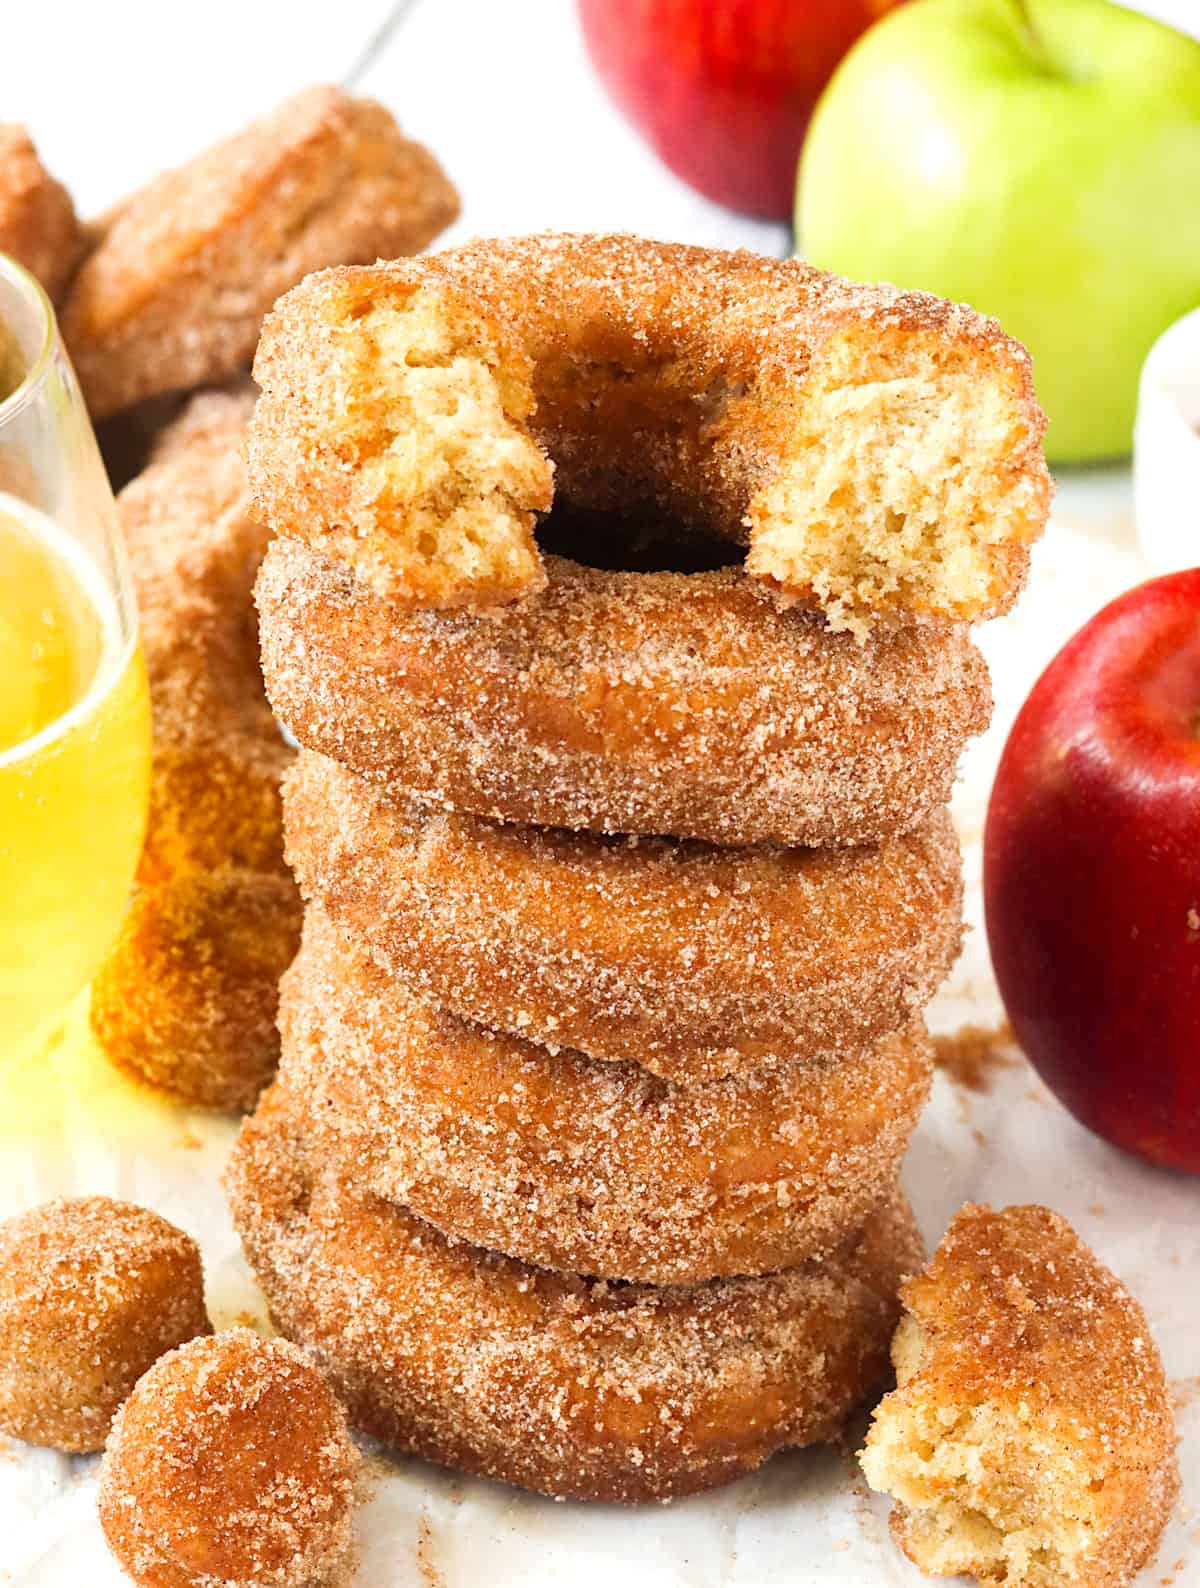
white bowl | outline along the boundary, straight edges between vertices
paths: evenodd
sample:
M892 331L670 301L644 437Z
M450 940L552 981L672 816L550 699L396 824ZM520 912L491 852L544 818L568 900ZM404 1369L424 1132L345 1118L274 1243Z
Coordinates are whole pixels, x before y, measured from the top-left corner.
M1151 573L1164 573L1200 565L1200 309L1196 309L1167 329L1153 346L1142 369L1134 442L1134 500L1138 538Z

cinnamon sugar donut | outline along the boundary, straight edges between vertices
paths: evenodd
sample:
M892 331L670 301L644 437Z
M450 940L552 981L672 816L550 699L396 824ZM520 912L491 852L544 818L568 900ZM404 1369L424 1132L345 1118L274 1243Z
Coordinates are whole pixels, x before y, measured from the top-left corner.
M939 1576L963 1573L1012 1588L1123 1588L1153 1556L1179 1488L1175 1427L1168 1384L1141 1306L1057 1214L1035 1204L998 1210L969 1204L959 1212L927 1270L902 1290L906 1313L892 1345L899 1386L879 1404L861 1461L870 1485L895 1496L891 1528L902 1549L922 1570Z
M353 565L364 580L393 601L443 608L487 608L538 591L547 580L532 525L557 500L581 508L669 517L748 546L750 572L861 634L877 617L975 620L1008 609L1025 579L1030 545L1045 524L1050 492L1028 354L990 319L926 294L849 283L800 263L625 237L550 235L477 242L421 260L323 272L286 294L266 320L254 367L263 395L252 424L249 457L258 501L273 527Z
M276 1065L279 1044L273 1023L277 979L299 941L299 901L282 859L280 782L293 753L283 741L264 697L251 588L269 533L252 511L240 451L250 398L242 393L202 393L163 435L149 467L120 494L119 507L136 588L152 708L153 748L149 819L133 908L92 992L92 1026L113 1061L185 1101L235 1111L249 1106Z
M371 1196L354 1179L307 1157L306 1125L292 1125L278 1084L243 1128L226 1176L234 1219L279 1328L314 1351L358 1428L430 1460L558 1496L629 1502L679 1495L733 1480L781 1448L834 1438L847 1415L884 1373L898 1281L919 1262L919 1243L904 1198L894 1195L841 1252L820 1262L769 1277L715 1281L699 1287L652 1289L547 1273L445 1238L402 1207Z
M990 693L986 667L964 628L923 626L877 630L861 645L802 610L783 611L758 582L731 568L694 573L611 571L549 556L546 588L495 618L398 610L338 563L282 538L270 547L257 586L265 683L277 713L302 743L445 807L512 821L604 831L670 834L721 843L849 844L876 841L912 827L949 797L961 748L989 720Z
M385 970L408 977L417 995L494 1030L513 1032L548 1048L569 1047L599 1059L632 1061L682 1084L748 1072L768 1062L853 1053L906 1024L927 1001L956 957L961 939L961 880L957 840L947 812L940 811L914 832L879 846L837 850L723 849L669 840L610 839L591 834L499 826L479 819L441 814L395 799L329 761L303 752L286 783L287 854L304 896L321 901L337 923L365 941Z
M220 382L249 366L264 315L281 293L321 266L412 253L427 245L458 214L457 196L430 152L403 137L386 107L327 85L304 89L244 129L125 199L97 226L93 248L72 283L63 308L62 329L93 418L103 417L156 394Z
M920 1023L850 1058L783 1064L737 1079L681 1089L632 1064L604 1064L565 1050L553 1055L517 1038L495 1035L429 1007L334 928L318 905L307 912L302 948L280 990L281 1076L293 1095L305 1098L305 1122L359 1186L408 1208L448 1234L549 1269L662 1285L789 1268L842 1245L890 1191L930 1083L932 1051Z

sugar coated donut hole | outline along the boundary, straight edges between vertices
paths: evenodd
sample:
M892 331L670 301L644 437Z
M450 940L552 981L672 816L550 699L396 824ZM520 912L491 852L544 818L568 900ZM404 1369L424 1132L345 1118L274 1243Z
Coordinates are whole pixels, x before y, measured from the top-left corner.
M191 1343L163 1358L141 1379L114 1424L103 1463L98 1504L102 1529L115 1556L138 1588L324 1588L349 1555L358 1458L341 1407L319 1371L299 1348L238 1328Z
M102 1448L114 1415L139 1378L164 1352L210 1330L204 1299L200 1253L189 1236L150 1210L101 1196L50 1202L0 1224L0 1431L32 1443L78 1454Z

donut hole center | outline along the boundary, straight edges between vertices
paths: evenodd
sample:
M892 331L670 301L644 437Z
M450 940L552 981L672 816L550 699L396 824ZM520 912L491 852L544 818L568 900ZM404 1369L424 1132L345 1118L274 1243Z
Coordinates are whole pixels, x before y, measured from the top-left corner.
M741 561L739 549L728 541L689 526L668 516L616 511L600 511L558 502L540 522L535 535L541 553L558 556L597 570L617 572L697 574L726 568Z

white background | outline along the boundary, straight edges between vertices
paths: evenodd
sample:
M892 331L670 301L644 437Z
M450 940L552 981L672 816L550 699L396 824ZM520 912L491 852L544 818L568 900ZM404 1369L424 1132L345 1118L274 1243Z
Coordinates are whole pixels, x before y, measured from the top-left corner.
M76 4L5 6L0 115L28 122L49 164L74 190L84 213L98 212L128 189L311 80L340 79L369 56L357 86L387 101L408 131L434 146L465 197L457 235L560 228L625 228L670 237L788 252L787 229L745 223L697 198L668 176L609 107L588 72L569 0L421 0L413 7L340 0L330 3ZM849 1588L919 1581L889 1545L884 1508L866 1498L847 1461L829 1452L781 1457L761 1477L675 1507L628 1513L555 1505L401 1461L381 1469L360 1524L363 1588L472 1588L508 1584L654 1583L676 1588L754 1588L823 1582ZM931 1242L963 1199L1042 1200L1062 1210L1143 1298L1178 1392L1187 1491L1149 1583L1200 1584L1200 1307L1200 1186L1143 1169L1109 1151L1066 1117L1024 1065L1003 1072L990 1095L965 1093L940 1076L905 1176ZM217 1324L260 1310L216 1188L230 1129L146 1099L115 1078L96 1054L77 1044L29 1082L41 1105L22 1114L13 1090L0 1098L0 1216L53 1193L111 1191L156 1206L203 1240ZM997 725L969 754L956 808L966 852L969 915L978 921L978 834L992 768L1008 722L1042 663L1100 602L1139 577L1124 469L1066 480L1022 608L982 636L996 675ZM94 1516L94 1464L9 1445L0 1451L0 1582L27 1588L113 1588L123 1579L104 1551ZM933 1015L941 1029L999 1014L979 930ZM1200 31L1200 0L1159 0L1145 8Z

